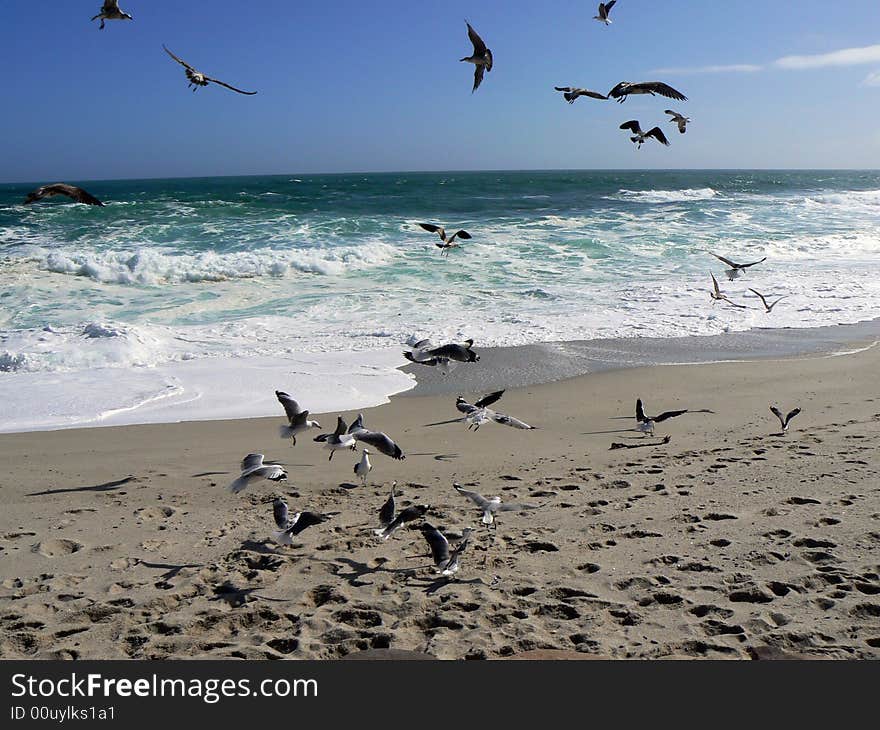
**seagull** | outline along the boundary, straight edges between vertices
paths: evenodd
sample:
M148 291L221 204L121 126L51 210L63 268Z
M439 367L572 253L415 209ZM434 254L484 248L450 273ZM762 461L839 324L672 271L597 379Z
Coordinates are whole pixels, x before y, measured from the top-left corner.
M730 268L726 272L730 280L734 279L750 267L761 263L765 261L767 257L766 256L757 261L745 264L739 264L734 262L729 259L712 252L708 252L713 256L726 264Z
M414 363L431 366L441 365L445 367L450 361L463 362L467 363L479 361L480 357L472 349L473 339L466 340L463 344L451 343L433 348L430 340L425 339L418 342L413 346L413 350L403 352L405 358Z
M553 87L557 91L564 92L563 97L569 104L573 104L579 96L585 96L596 99L607 100L609 97L598 92L592 91L587 89L574 87Z
M603 23L607 26L612 22L609 18L609 14L612 8L615 4L617 0L610 0L609 2L605 3L600 2L598 6L598 15L592 18Z
M252 481L262 478L272 481L281 481L287 479L287 472L280 464L272 463L264 463L264 454L252 453L244 457L241 463L242 474L229 487L229 491L236 494L244 490Z
M710 275L712 279L714 291L710 289L710 295L712 299L713 307L715 302L720 300L732 306L739 308L748 308L744 305L738 304L729 299L726 295L721 292L717 281L713 274L710 271Z
M98 206L104 206L104 203L99 200L83 189L75 186L64 183L57 183L43 186L29 193L24 201L24 205L28 205L40 200L60 195L67 196L80 203Z
M279 531L273 533L272 537L279 544L288 546L293 544L292 538L302 532L309 527L320 524L328 520L330 516L308 511L302 511L296 513L287 525L283 527L279 525ZM278 511L276 508L275 512L276 524L278 524ZM284 504L285 517L287 510L287 505Z
M461 245L455 242L456 237L465 240L469 240L473 237L465 230L459 230L448 238L444 227L433 224L425 223L420 223L419 226L426 231L439 234L441 242L436 244L441 250L441 257L444 253L448 256L449 250L454 247L458 247Z
M646 416L643 409L642 399L638 398L636 402L636 408L637 430L641 432L646 436L649 435L653 436L655 424L671 418L676 417L688 412L686 409L664 412L656 416Z
M238 93L246 95L254 95L258 92L250 92L241 90L226 83L210 77L202 73L197 71L187 63L171 52L168 48L163 45L163 48L170 57L186 68L186 75L189 81L189 85L195 92L200 86L204 87L213 82Z
M367 429L363 426L363 414L359 414L357 418L349 428L347 433L357 441L371 445L381 453L392 458L403 461L406 457L402 450L388 435L383 432L378 432Z
M681 101L685 101L688 99L684 95L663 82L654 81L636 83L626 82L620 82L609 92L609 96L615 98L619 103L623 103L629 94L642 94L659 95Z
M619 129L629 130L635 134L631 137L631 141L641 147L648 137L652 137L665 146L671 145L658 125L646 132L643 132L638 121L632 120L620 125Z
M462 396L458 396L456 402L456 407L459 412L467 415L478 409L484 408L496 402L501 398L505 391L501 390L489 394L478 400L473 404L468 403Z
M302 410L297 402L288 394L284 392L275 390L275 393L278 400L282 405L289 421L289 426L280 426L280 433L282 438L291 438L294 446L296 443L296 434L311 428L320 428L321 424L314 420L308 420L309 410Z
M402 510L386 527L374 530L374 534L386 540L404 524L424 517L425 513L430 509L430 505L414 505Z
M439 572L443 575L448 577L453 575L458 571L460 566L459 562L460 556L464 551L468 544L470 536L474 531L473 528L467 527L462 532L462 539L452 553L449 559L444 565L439 567Z
M99 29L104 29L105 25L105 20L133 20L132 16L120 10L118 0L104 0L100 13L95 16L90 20L101 19Z
M361 460L355 465L353 470L355 475L361 479L364 486L366 486L367 476L372 469L372 465L369 459L369 450L364 447Z
M748 289L755 294L761 299L762 303L765 308L765 313L770 313L775 306L781 301L786 298L786 296L782 296L778 298L772 303L768 303L767 299L763 295L757 291L751 288Z
M671 115L671 119L669 121L677 124L680 133L684 134L686 131L686 124L691 121L690 118L684 116L672 110L665 110L665 114Z
M273 502L273 517L277 527L281 530L286 529L289 525L289 513L288 506L285 500L280 497L276 497Z
M355 450L357 445L354 436L346 433L347 425L342 417L338 415L337 427L333 434L322 434L314 438L314 441L324 443L324 448L330 450L330 455L328 461L331 461L336 450L346 449Z
M530 509L537 509L538 505L532 505L521 503L502 503L500 497L496 496L487 498L476 492L465 490L458 484L453 484L453 487L463 496L469 499L477 505L482 511L482 522L488 526L494 524L496 512L515 511L520 511Z
M779 420L784 434L788 430L791 420L801 412L800 406L792 410L784 417L781 411L775 406L770 405L770 410Z
M473 529L465 528L462 532L462 540L451 554L449 542L446 536L434 526L426 522L420 528L430 548L437 572L445 576L450 576L459 570L459 557L466 547Z
M468 35L473 47L473 55L460 59L463 62L475 63L474 82L472 93L479 87L482 82L485 71L491 71L493 64L493 58L491 50L488 49L483 41L470 24L466 20L468 31Z
M379 514L379 523L384 528L391 524L395 518L396 510L395 494L397 482L393 481L389 498L386 501L381 508Z

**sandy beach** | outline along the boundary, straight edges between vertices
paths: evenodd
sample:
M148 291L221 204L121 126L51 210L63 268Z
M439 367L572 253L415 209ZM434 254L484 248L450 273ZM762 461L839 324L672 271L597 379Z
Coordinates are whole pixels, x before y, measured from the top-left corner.
M426 426L458 417L452 395L405 395L364 413L368 426L391 433L408 455L401 463L376 454L367 487L354 483L355 454L339 452L332 459L305 433L295 447L278 438L279 417L0 435L2 514L0 518L0 658L337 658L368 647L424 651L443 659L500 658L534 650L565 650L616 658L749 658L751 649L764 646L820 658L877 658L880 654L880 397L876 388L880 349L869 342L856 354L609 371L507 391L497 408L538 427L530 432L490 423L471 433L461 422ZM429 522L451 533L477 526L456 581L438 580L417 523L383 542L371 533L392 481L397 479L403 504L430 503ZM285 548L272 542L272 497L283 494L292 508L338 513ZM247 452L261 452L288 465L288 483L257 483L238 496L226 491ZM478 522L481 513L452 489L453 481L485 494L540 505L539 509L501 514L494 534ZM631 431L635 397L641 395L650 413L680 407L697 411L658 425L657 436L672 436L665 446ZM803 408L785 436L767 408ZM316 416L331 431L336 413ZM613 441L638 448L609 449Z

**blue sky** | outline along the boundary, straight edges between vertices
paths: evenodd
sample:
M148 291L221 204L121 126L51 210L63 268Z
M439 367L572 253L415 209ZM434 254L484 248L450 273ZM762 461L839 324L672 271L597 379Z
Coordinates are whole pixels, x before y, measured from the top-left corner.
M131 22L90 23L102 0L67 0L36 5L28 0L2 0L0 42L5 101L0 120L0 182L152 177L384 170L591 168L880 167L880 2L870 0L725 3L702 0L618 0L609 28L592 20L598 2L582 0L484 0L421 2L394 0L262 0L258 3L227 0L122 0L121 7L135 17ZM689 102L633 96L624 105L581 99L569 107L551 87L572 84L607 92L617 81L664 80L688 95ZM495 68L472 96L472 67L457 60L470 52L464 19L468 18L495 54ZM162 52L162 43L204 72L260 94L247 98L213 85L191 94L182 70ZM650 142L637 151L617 126L630 118L667 127L671 148ZM694 119L686 135L679 135L662 112L672 106Z

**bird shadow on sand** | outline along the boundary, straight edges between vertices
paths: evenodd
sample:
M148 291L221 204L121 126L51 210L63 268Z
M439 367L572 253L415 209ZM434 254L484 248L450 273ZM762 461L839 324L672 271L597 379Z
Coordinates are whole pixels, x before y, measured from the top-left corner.
M229 583L224 583L214 588L214 597L207 599L210 601L221 601L226 603L233 608L238 608L254 600L262 600L274 602L285 602L290 599L280 598L274 598L256 594L257 588L239 588Z
M274 546L266 541L257 541L246 539L241 544L239 549L243 551L248 551L268 555L275 554L277 551Z
M459 458L459 453L449 454L440 454L433 452L420 452L418 453L409 453L408 456L411 457L425 456L429 456L433 457L437 461L446 461Z
M383 565L371 566L365 563L346 557L338 557L330 560L319 562L326 562L337 569L333 573L354 587L364 584L360 579L367 576L379 573L414 575L419 568L387 568ZM345 572L339 567L339 562L350 568L350 572Z
M153 563L140 560L138 564L151 569L165 569L166 571L159 576L164 580L169 580L175 577L185 568L199 568L204 567L204 564L175 564Z
M635 432L636 429L629 428L631 429L617 429L605 430L589 432L583 432L581 435L589 436L594 435L602 435L622 433L631 432Z
M195 478L211 476L225 475L229 475L231 473L227 471L210 471L208 472L204 472L191 475L191 478Z
M96 485L71 488L61 489L51 489L27 494L24 496L43 496L67 493L88 492L102 492L111 491L131 482L139 480L136 476L129 476L124 478Z
M432 595L444 588L454 585L467 585L482 584L491 587L492 583L486 583L481 577L465 580L459 579L452 577L440 577L431 579L422 578L420 581L413 584L418 587L423 588L426 595ZM427 585L424 584L427 579Z

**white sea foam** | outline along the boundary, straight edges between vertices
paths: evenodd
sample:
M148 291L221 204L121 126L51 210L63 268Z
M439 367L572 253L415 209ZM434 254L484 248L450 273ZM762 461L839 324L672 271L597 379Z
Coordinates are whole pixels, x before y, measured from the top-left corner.
M613 199L653 203L663 203L690 202L715 198L719 193L710 187L695 189L663 190L648 190L638 191L621 189L616 196L612 196L608 199Z

